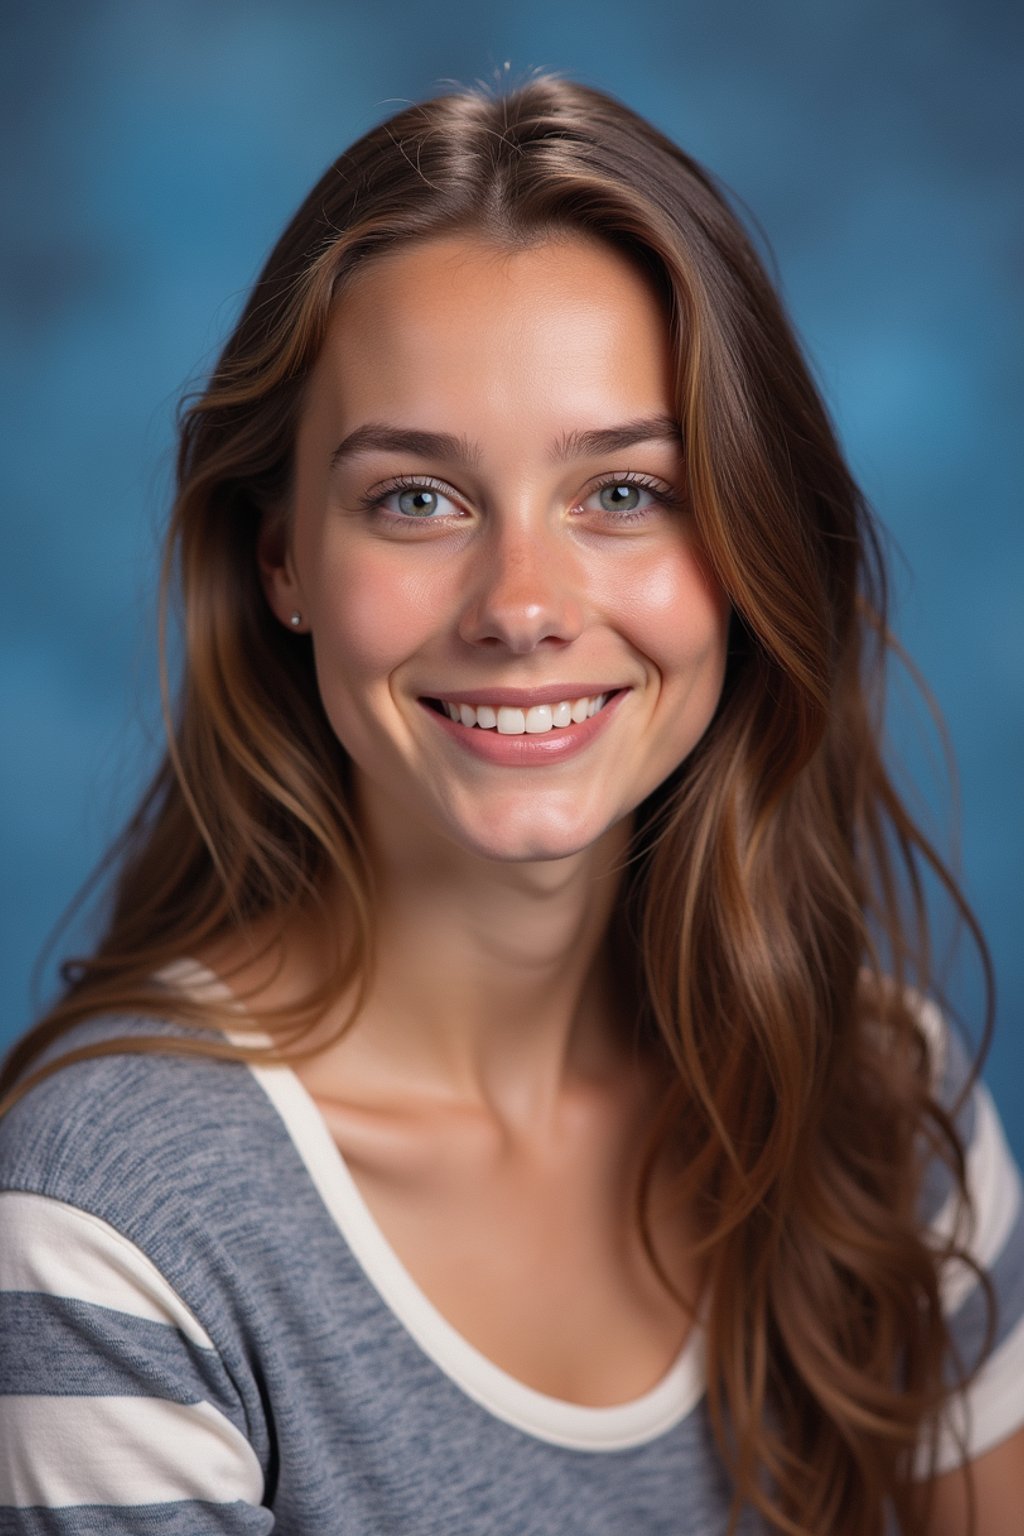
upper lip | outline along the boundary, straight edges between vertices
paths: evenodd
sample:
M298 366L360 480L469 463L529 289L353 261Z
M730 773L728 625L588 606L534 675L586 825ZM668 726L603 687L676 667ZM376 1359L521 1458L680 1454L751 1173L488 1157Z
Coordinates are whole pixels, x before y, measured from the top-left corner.
M620 691L623 685L612 683L587 683L552 684L534 688L494 687L460 690L440 690L436 692L424 693L422 697L454 704L501 706L530 706L576 700Z

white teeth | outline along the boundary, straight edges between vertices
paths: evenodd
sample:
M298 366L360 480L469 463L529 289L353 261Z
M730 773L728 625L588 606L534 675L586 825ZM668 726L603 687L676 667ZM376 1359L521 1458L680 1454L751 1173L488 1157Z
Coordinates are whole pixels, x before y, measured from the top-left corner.
M497 710L497 731L501 734L524 734L526 727L526 718L524 710L502 706Z
M497 709L487 705L473 706L465 704L459 705L442 701L442 706L450 719L465 726L486 729L496 729L499 734L543 734L554 728L561 728L580 723L597 713L606 703L609 695L604 694L559 703L555 705L538 705L526 708L502 706Z

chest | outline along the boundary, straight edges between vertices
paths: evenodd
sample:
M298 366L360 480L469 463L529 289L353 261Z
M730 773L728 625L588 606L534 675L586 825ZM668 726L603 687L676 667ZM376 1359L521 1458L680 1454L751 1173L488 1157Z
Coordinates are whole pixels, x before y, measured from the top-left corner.
M580 1405L599 1407L631 1401L652 1389L676 1360L691 1328L689 1313L664 1289L645 1254L633 1205L637 1142L629 1127L597 1117L543 1150L512 1150L475 1122L373 1112L318 1097L316 1102L375 1223L415 1284L456 1331L494 1364L533 1390ZM696 1282L687 1234L677 1213L666 1213L651 1224L656 1251L672 1277L692 1294Z

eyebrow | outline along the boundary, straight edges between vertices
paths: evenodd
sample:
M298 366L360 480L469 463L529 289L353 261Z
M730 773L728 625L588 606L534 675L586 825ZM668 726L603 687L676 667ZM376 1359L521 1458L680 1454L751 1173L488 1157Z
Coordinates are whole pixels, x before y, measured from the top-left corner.
M606 428L584 431L573 431L560 437L554 445L551 455L552 461L561 462L618 451L649 441L668 441L682 448L682 432L679 423L669 415L659 414Z
M480 464L481 449L463 436L404 428L372 421L357 428L342 440L331 456L331 469L348 459L376 450L402 452L420 457L440 459L468 466ZM553 462L563 462L622 450L646 441L669 441L682 447L682 433L678 422L668 415L659 414L604 428L564 433L554 442L549 456Z
M479 461L479 449L463 436L403 428L382 423L368 423L351 432L332 453L331 462L332 469L345 460L376 450L403 452L414 456L437 458L472 466Z

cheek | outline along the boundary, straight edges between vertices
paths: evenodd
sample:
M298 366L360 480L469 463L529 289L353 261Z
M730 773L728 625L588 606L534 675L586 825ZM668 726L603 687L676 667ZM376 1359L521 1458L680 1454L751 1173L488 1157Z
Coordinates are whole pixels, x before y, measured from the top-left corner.
M394 559L395 551L382 547L361 550L358 556L325 553L319 564L311 618L318 651L330 654L346 675L368 680L384 676L414 652L435 628L446 599L444 588L430 578L430 571L408 570L409 562Z
M693 668L717 690L724 674L730 606L724 591L690 550L676 550L671 556L646 564L631 572L623 587L623 610L638 647L658 666L667 680L677 668L684 668L691 682L697 681Z

